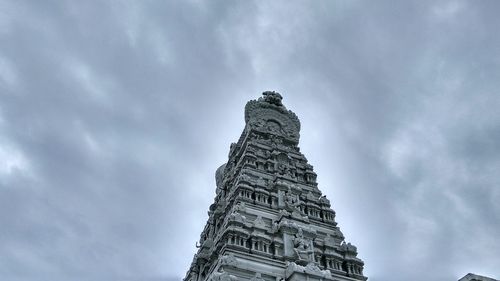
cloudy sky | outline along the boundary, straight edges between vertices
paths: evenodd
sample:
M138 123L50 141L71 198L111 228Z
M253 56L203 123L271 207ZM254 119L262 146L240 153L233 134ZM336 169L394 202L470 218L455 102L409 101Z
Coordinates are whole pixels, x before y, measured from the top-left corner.
M284 96L284 104L298 115L302 123L300 148L317 171L320 190L330 199L346 239L357 246L370 281L455 280L469 272L500 278L500 25L499 1L94 1L0 1L0 280L181 280L190 263L215 192L214 170L227 160L230 142L236 142L244 126L243 107L248 100L258 98L264 90L277 90Z

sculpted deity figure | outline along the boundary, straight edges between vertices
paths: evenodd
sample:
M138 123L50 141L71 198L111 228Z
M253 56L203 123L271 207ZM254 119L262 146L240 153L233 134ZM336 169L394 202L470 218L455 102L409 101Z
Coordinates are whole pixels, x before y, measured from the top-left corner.
M310 241L304 238L302 229L300 227L298 231L294 240L294 250L298 259L301 261L311 262L315 261L313 256L314 252L311 246Z
M222 265L238 266L239 263L238 262L234 255L231 253L227 255L225 255L220 257L220 261Z
M272 121L267 121L266 125L267 129L269 132L281 134L281 125L279 123Z
M246 221L246 217L242 215L236 210L234 210L230 215L230 220L236 221L241 223L245 223Z
M288 168L286 164L282 163L278 163L277 168L278 172L280 175L284 175L287 174L289 169Z
M278 106L282 106L282 97L278 92L272 91L265 91L264 93L263 91L264 101L265 101L271 104L277 105Z
M299 199L295 196L292 193L290 187L289 190L286 194L285 197L285 205L287 210L290 211L299 211L300 213L300 207L299 209L300 204Z

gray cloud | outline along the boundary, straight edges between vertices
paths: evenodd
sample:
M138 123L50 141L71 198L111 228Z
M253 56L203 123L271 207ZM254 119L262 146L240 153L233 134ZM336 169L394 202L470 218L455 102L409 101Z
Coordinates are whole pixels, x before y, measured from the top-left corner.
M500 168L498 96L500 70L497 1L475 3L463 1L367 2L356 1L320 2L165 2L38 2L0 1L0 214L0 280L179 280L187 269L215 190L214 171L226 159L230 142L236 141L244 125L243 106L268 88L280 91L288 108L296 112L302 121L301 148L318 173L320 188L331 200L340 226L348 240L357 245L370 280L454 280L470 271L499 278L500 198L498 172Z

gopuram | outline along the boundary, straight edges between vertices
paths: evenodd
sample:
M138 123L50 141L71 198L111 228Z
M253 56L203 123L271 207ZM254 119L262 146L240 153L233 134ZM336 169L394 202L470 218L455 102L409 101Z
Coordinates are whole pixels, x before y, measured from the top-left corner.
M245 107L245 127L237 143L231 144L227 163L218 168L216 172L216 197L208 212L208 221L201 234L197 252L183 281L293 281L306 280L310 281L329 280L368 280L363 274L363 261L357 257L357 247L347 243L335 220L335 212L331 209L330 201L319 191L315 173L298 146L299 140L300 122L297 116L283 105L281 94L274 92L264 92L263 97L248 102Z

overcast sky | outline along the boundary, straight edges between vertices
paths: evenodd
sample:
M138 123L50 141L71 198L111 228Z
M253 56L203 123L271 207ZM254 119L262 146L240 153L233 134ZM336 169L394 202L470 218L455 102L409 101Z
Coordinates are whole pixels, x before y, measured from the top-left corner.
M230 142L236 142L244 126L243 111L247 100L258 98L264 90L277 90L284 96L284 104L299 115L302 125L300 148L318 173L319 188L329 197L346 240L358 246L359 255L365 262L365 273L371 281L456 280L469 272L500 277L500 1L48 1L0 1L0 280L181 280L189 266L215 194L214 170L227 160Z

